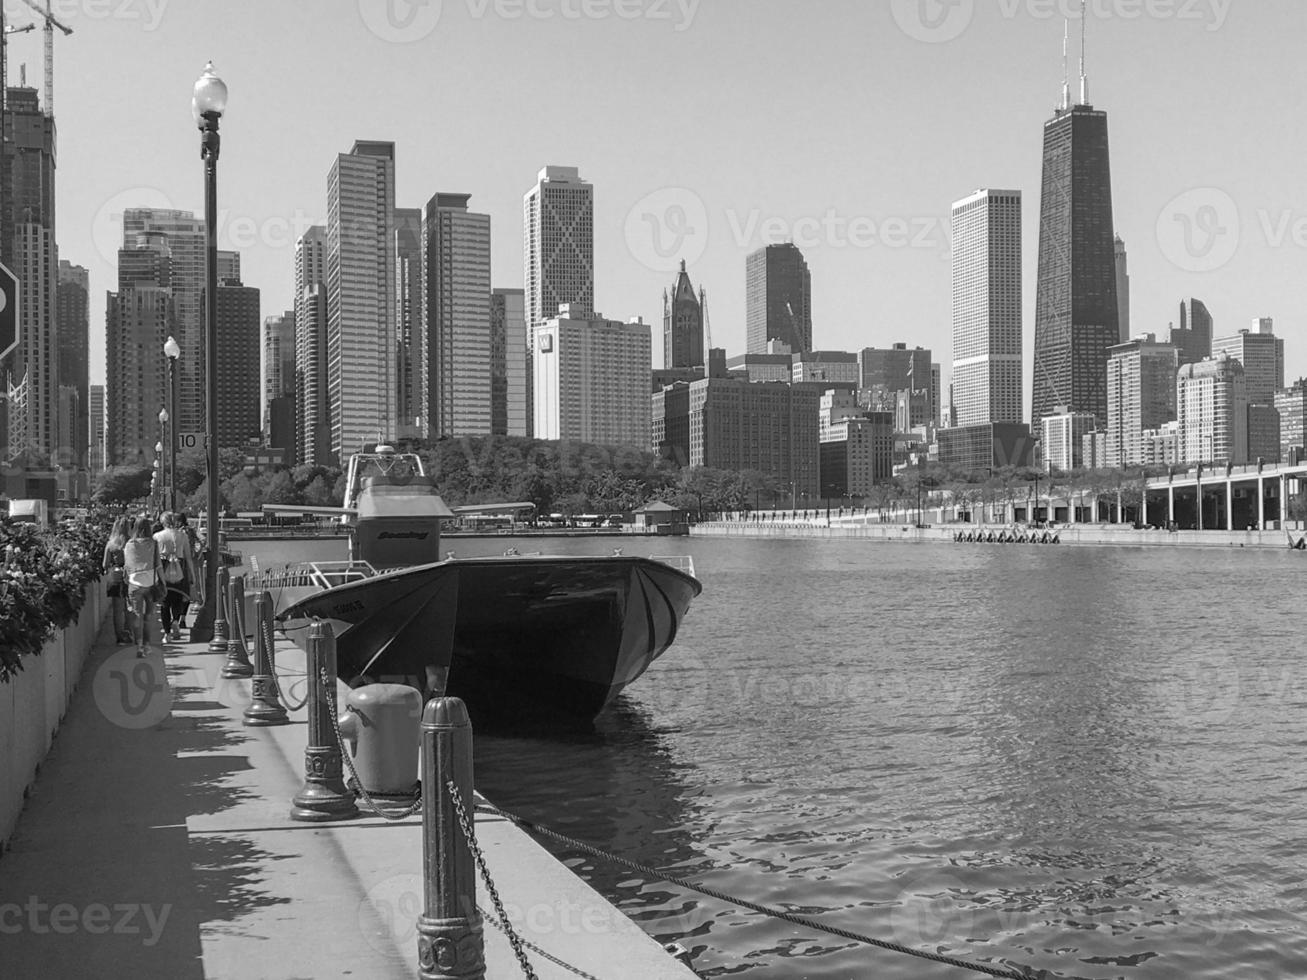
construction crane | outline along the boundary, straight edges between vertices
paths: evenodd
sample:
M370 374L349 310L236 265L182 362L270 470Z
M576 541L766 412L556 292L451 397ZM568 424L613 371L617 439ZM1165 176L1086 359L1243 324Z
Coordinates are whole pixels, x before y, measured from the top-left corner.
M54 28L58 27L66 37L74 32L52 16L50 0L45 0L44 9L33 0L22 0L25 4L41 16L45 20L44 35L44 60L45 64L44 87L44 110L47 115L53 116L54 112L53 84L54 78L53 62L54 58Z

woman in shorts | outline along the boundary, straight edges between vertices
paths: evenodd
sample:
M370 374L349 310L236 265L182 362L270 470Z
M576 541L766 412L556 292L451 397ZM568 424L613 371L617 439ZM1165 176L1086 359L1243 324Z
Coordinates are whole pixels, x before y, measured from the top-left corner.
M147 517L141 517L136 521L131 538L124 547L124 567L128 586L127 605L134 616L133 629L133 639L136 645L138 658L145 657L149 640L149 617L156 600L155 593L156 583L162 583L158 547L152 536L152 527Z

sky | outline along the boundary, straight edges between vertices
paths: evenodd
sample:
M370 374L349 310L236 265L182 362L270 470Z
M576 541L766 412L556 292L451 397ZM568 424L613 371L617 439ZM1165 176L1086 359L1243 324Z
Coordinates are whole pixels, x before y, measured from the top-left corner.
M203 171L190 104L192 85L209 59L230 88L219 167L219 247L241 250L244 282L261 290L264 317L292 306L294 239L325 218L328 171L357 138L396 142L397 207L419 207L437 192L470 193L472 209L492 215L492 281L497 288L522 286L522 197L545 165L574 166L594 185L596 311L616 320L641 316L654 326L654 361L660 364L662 296L683 257L695 286L706 288L712 345L743 353L745 256L767 242L795 240L811 269L814 348L849 351L899 342L931 348L950 376L949 205L983 186L1023 191L1024 399L1029 411L1043 124L1061 96L1064 19L1070 17L1072 91L1078 92L1079 0L264 0L53 0L54 13L75 33L56 36L57 238L61 257L91 270L91 381L104 380L104 294L113 287L123 208L143 205L203 211ZM1208 304L1218 337L1269 315L1286 343L1286 380L1306 374L1307 144L1299 100L1307 87L1307 5L1298 0L1088 0L1085 22L1090 103L1109 114L1114 222L1129 255L1132 333L1165 331L1188 295ZM30 85L42 79L42 34L38 31L9 37L11 84L25 62ZM19 0L3 0L8 23L22 25L34 16Z

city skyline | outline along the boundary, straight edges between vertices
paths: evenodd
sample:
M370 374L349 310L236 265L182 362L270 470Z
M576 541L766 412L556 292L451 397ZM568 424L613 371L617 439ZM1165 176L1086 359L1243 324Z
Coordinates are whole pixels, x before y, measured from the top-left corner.
M220 245L245 253L245 282L262 290L268 310L291 306L294 239L324 217L325 174L336 154L359 138L396 141L396 206L417 207L441 186L470 192L492 220L494 286L520 287L520 195L544 165L575 166L595 188L595 305L614 317L655 321L669 272L685 257L692 279L713 294L714 343L733 353L744 351L744 257L770 239L795 238L812 270L814 348L852 350L904 341L942 351L949 349L948 206L978 186L1014 187L1033 202L1038 186L1040 128L1058 99L1062 21L1059 4L977 6L954 38L910 21L900 3L869 9L839 2L796 18L793 3L757 3L746 19L728 7L697 6L688 26L650 16L635 19L502 16L498 8L446 4L433 31L410 41L393 38L367 2L328 12L301 3L260 10L257 37L299 36L305 43L272 59L237 17L222 19L213 5L165 5L150 31L142 4L137 18L84 16L57 77L60 257L89 268L95 297L113 282L100 243L124 206L201 209L201 179L188 103L190 85L208 57L232 88L219 181ZM1303 67L1274 53L1307 13L1285 3L1239 11L1211 6L1131 19L1110 4L1095 3L1087 27L1094 104L1112 115L1114 222L1130 253L1133 331L1164 334L1182 297L1202 297L1223 333L1260 316L1273 316L1288 339L1286 376L1305 374L1307 352L1296 341L1304 322L1294 287L1307 252L1306 215L1295 210L1297 139L1279 124ZM600 47L631 71L599 94L552 57L554 40ZM422 92L467 70L485 84L451 112L375 95L389 77ZM806 41L827 46L820 68L792 65L785 79L771 79L742 49ZM140 99L120 110L95 83L130 51L142 66ZM730 72L752 96L724 114L701 97L711 73ZM1023 214L1023 322L1033 324L1036 208ZM639 134L673 127L697 153L631 152ZM92 298L91 380L103 378L102 319ZM10 63L39 65L39 49L10 38ZM784 140L767 125L779 97L791 110ZM316 67L340 55L358 67L339 81ZM956 97L966 84L982 93L984 110ZM658 85L639 80L642 65L661 63ZM1155 159L1180 144L1191 148L1159 169ZM510 82L530 73L535 81L527 99ZM425 122L433 111L449 116L434 134ZM1174 99L1175 79L1184 78L1188 98ZM1027 329L1023 362L1029 372L1032 339ZM866 99L891 86L895 99ZM719 58L697 57L709 45Z

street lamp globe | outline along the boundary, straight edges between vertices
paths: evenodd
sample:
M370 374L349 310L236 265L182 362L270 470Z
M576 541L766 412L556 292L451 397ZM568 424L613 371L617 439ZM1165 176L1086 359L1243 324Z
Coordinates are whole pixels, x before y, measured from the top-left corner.
M159 411L158 418L161 424L166 425L169 419L168 409L164 408Z
M172 336L169 336L165 342L163 349L166 356L170 359L175 361L179 357L181 352L178 344Z
M211 60L194 86L192 104L193 117L198 127L204 118L209 115L221 117L226 107L228 96L227 86L215 72Z
M155 450L156 454L161 454L163 450L162 441L157 441L155 446ZM155 465L159 465L157 459Z

